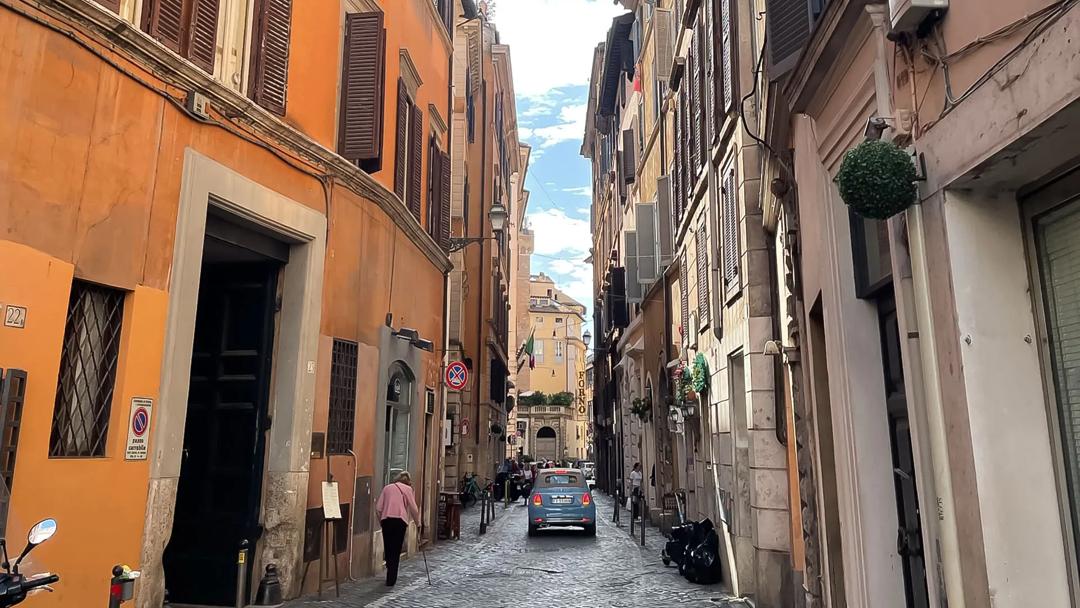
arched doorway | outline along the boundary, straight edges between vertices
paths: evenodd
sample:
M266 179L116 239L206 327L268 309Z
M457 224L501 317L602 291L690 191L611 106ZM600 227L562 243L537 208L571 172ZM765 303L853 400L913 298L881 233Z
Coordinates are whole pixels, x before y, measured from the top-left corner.
M399 473L408 469L410 449L410 429L413 393L413 376L408 368L400 363L394 363L391 368L386 388L385 403L386 410L385 427L385 460L384 484L390 483Z
M539 429L536 434L535 451L534 457L538 460L555 460L557 456L557 435L555 430L549 426L544 426Z

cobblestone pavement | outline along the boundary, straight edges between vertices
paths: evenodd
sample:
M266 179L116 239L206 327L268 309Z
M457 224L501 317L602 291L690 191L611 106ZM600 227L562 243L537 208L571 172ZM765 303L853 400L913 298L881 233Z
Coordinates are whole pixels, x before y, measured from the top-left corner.
M365 606L398 608L511 607L519 608L709 606L729 607L743 606L742 602L731 602L720 586L695 586L679 576L675 567L664 567L658 555L665 539L656 528L647 528L646 548L633 541L628 534L629 512L624 509L620 528L611 522L614 503L602 495L597 501L599 520L597 536L591 539L574 530L541 531L539 537L527 538L527 508L520 502L506 510L499 503L495 521L485 536L478 536L479 509L475 507L462 514L462 540L440 542L426 551L431 580L429 587L423 557L418 555L402 563L397 586L387 589L382 576L342 586L340 598L319 600L311 597L287 603L287 608L349 608Z

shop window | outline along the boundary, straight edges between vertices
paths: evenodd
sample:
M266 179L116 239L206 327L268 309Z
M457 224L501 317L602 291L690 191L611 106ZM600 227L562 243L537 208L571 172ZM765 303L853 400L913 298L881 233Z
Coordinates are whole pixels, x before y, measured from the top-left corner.
M61 356L49 452L50 457L103 457L105 453L111 407L113 397L125 295L122 291L75 280L72 285Z

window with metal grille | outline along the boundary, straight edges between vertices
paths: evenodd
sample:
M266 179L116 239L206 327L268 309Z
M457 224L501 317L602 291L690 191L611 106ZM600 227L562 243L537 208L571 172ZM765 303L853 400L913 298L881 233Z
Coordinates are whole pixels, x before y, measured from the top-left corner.
M125 295L122 291L75 280L72 285L61 357L49 452L50 457L101 457L105 455L111 405L114 388Z
M0 477L3 481L3 485L0 489L0 538L5 534L16 460L21 423L21 419L25 397L27 381L27 374L24 370L11 369L0 371Z
M327 433L327 454L347 454L352 448L355 424L356 394L358 351L357 343L335 338L332 350L328 426Z

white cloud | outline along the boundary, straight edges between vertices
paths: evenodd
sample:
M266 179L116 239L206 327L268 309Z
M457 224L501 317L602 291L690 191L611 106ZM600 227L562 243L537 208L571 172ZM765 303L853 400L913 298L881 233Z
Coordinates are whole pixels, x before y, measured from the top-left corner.
M584 121L587 110L587 103L582 103L580 104L568 105L560 108L559 119L564 122L571 122Z
M620 6L608 0L501 0L496 5L495 20L502 41L510 46L514 65L514 82L517 95L530 98L548 93L558 87L587 84L590 76L593 52L597 44L604 41L613 18L625 12Z
M593 271L591 266L583 261L559 260L551 260L547 265L549 274L554 277L559 288L575 299L591 309L593 293Z
M560 189L564 192L580 196L588 197L592 197L592 187L588 186L583 186L579 187L575 187L565 188Z
M591 213L591 211L589 207L582 207L584 208L579 208L575 209L575 212L579 213L579 214L584 216L589 217Z
M585 128L587 104L572 104L560 107L556 123L548 126L532 128L519 126L519 136L541 150L568 141L580 141L584 133Z
M588 221L570 217L561 209L544 209L528 214L529 223L535 235L534 252L543 256L558 256L562 258L587 257L592 238Z

